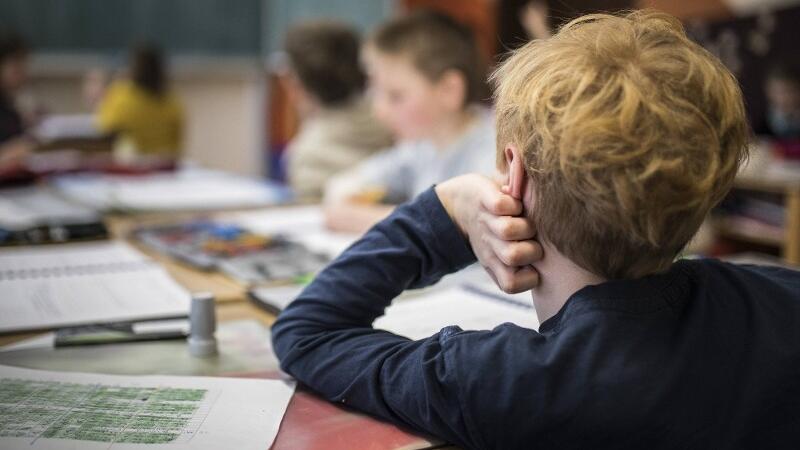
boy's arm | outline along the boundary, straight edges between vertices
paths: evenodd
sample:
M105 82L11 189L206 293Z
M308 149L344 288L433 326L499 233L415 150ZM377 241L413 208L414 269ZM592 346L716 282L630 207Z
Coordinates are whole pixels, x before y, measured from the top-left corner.
M464 237L445 211L434 190L430 189L411 203L401 206L387 219L377 225L321 273L279 317L272 329L273 344L283 369L333 402L350 405L374 415L432 433L458 443L463 443L466 431L460 412L453 371L448 369L442 344L446 337L440 333L423 341L415 341L372 328L372 323L404 289L432 284L440 278L473 262L474 256Z
M407 288L425 286L475 260L465 236L468 229L478 230L475 219L466 211L448 211L435 193L441 192L447 205L454 207L460 203L451 193L465 189L447 189L460 185L447 182L425 192L412 203L401 206L386 220L380 223L320 274L310 286L281 314L273 328L274 347L284 369L332 401L348 404L375 415L425 431L462 445L471 441L460 407L455 371L448 364L448 341L459 329L450 327L425 340L415 341L371 328L373 321L382 314L393 298ZM466 188L476 184L467 178L460 187ZM454 223L451 214L460 224Z

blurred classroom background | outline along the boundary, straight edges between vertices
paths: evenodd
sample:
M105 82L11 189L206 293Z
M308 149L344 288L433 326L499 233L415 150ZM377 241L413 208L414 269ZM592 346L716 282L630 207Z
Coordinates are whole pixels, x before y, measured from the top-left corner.
M22 108L36 108L39 114L73 114L93 111L86 98L87 72L109 78L125 69L129 47L140 42L150 42L163 49L175 91L185 108L186 123L183 156L202 165L244 174L282 177L279 154L296 129L296 121L271 67L282 46L285 32L293 24L310 18L336 18L366 32L385 19L406 9L425 8L441 9L474 28L484 55L491 58L525 41L525 33L518 19L523 0L382 0L376 1L342 0L245 0L234 2L219 0L128 1L124 0L3 0L0 4L0 30L17 32L30 48L29 80L21 94ZM798 59L798 2L787 0L634 0L569 1L550 2L560 5L550 11L557 21L581 12L648 6L664 10L686 21L693 36L722 58L739 77L746 95L750 116L755 123L764 120L767 108L762 85L769 63L783 55Z
M221 0L1 0L0 31L3 37L3 134L0 181L7 185L34 184L39 189L32 198L3 189L4 221L13 223L22 210L29 220L4 227L3 239L41 234L39 221L53 221L54 202L35 196L44 191L88 208L103 219L107 213L217 211L323 200L320 185L308 199L297 185L287 186L287 148L300 134L303 106L294 86L320 58L324 67L335 68L328 53L340 51L344 65L358 66L359 43L350 39L348 27L365 38L389 20L422 10L436 10L473 35L472 45L487 71L511 50L534 38L544 38L566 21L586 13L647 7L662 10L681 18L692 38L721 58L741 83L754 136L751 157L731 193L702 229L686 253L716 256L753 253L800 265L800 68L800 2L789 0L374 0L244 0L233 2ZM364 191L330 207L327 183L323 221L332 231L358 233L387 213L389 204L364 211L363 199L379 197ZM374 122L348 129L346 114L317 130L308 161L319 166L343 163L323 154L347 151L332 128L368 131ZM364 80L327 82L324 68L312 74L323 89L353 89L359 94ZM383 134L341 168L348 168L392 142ZM491 125L470 138L485 156L493 150ZM441 178L453 162L435 155L431 160ZM316 51L326 35L340 46ZM476 101L481 108L492 107L488 92ZM312 25L320 19L337 21L334 27ZM428 163L417 161L408 170L423 171ZM345 67L345 75L360 77L355 67ZM424 176L419 177L426 186L441 180ZM306 55L306 61L298 61L291 48ZM391 182L414 184L399 175ZM139 226L135 214L124 219ZM405 138L393 128L397 143ZM452 116L472 114L465 108ZM155 177L125 177L153 173ZM287 41L294 29L294 44Z
M745 95L749 118L759 144L761 135L774 135L773 126L781 126L790 138L769 154L790 161L797 158L797 120L778 115L775 109L798 110L798 85L800 2L789 0L539 0L385 0L375 1L341 0L243 0L235 2L220 0L137 0L3 0L0 4L0 31L22 38L28 55L27 78L13 99L31 128L49 118L67 117L49 124L56 134L76 123L86 126L87 115L96 114L108 86L129 71L130 50L135 46L146 43L163 54L168 82L182 112L178 158L207 168L282 182L286 181L286 146L298 132L298 114L286 89L284 44L286 33L293 25L313 19L335 19L365 34L387 19L416 9L433 9L446 13L471 29L489 68L506 52L582 13L646 7L667 11L684 21L690 35L721 59L737 75ZM747 187L757 191L754 197L727 202L721 210L734 213L703 230L698 248L705 253L727 253L750 247L799 262L800 254L799 219L786 211L796 211L798 201L784 183L764 182L758 174ZM545 4L546 24L529 13ZM765 152L753 153L761 174L771 171L762 167ZM118 153L126 148L118 141L106 143ZM46 148L69 147L74 141L56 142Z

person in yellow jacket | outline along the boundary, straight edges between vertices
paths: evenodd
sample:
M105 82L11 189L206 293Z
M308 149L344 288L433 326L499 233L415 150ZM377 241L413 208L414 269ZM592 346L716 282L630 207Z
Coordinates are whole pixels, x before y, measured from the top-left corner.
M131 57L130 77L112 83L97 110L97 124L100 130L113 134L133 147L138 155L156 156L167 158L177 158L181 151L184 120L183 108L177 98L169 89L163 59L159 50L150 46L139 46L133 50Z

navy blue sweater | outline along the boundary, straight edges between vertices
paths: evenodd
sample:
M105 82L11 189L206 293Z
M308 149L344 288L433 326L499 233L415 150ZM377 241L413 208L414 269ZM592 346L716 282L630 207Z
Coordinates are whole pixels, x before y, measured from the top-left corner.
M273 328L273 343L283 369L331 401L346 404L391 422L424 431L465 448L527 449L536 448L800 448L800 272L776 268L734 265L712 260L679 261L667 273L632 281L614 281L585 288L574 294L557 314L541 324L539 332L506 323L490 331L466 331L451 326L426 339L415 341L372 328L372 323L404 289L426 286L476 260L431 188L409 204L400 207L324 270L279 317Z

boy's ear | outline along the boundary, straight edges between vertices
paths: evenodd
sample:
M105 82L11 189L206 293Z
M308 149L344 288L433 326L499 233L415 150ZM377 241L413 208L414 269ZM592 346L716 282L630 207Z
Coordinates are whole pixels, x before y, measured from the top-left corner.
M523 160L516 146L512 144L507 144L504 150L504 154L507 170L507 178L506 183L508 187L508 192L513 198L521 200L525 194L527 187L528 179Z

